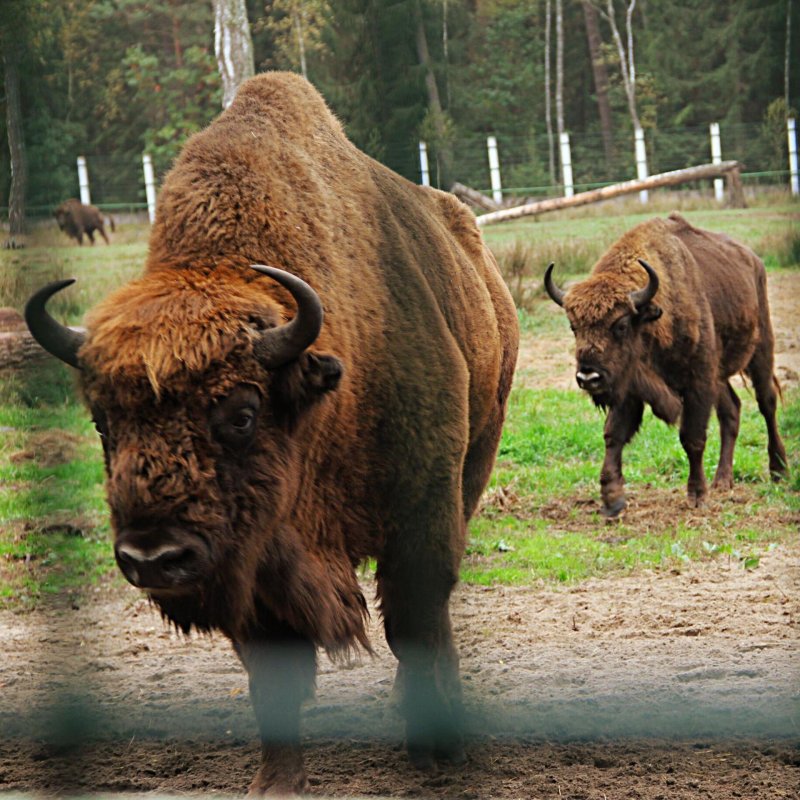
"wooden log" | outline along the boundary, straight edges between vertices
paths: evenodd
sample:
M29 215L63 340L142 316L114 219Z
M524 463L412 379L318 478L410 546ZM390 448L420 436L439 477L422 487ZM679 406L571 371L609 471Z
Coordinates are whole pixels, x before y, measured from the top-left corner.
M552 198L511 208L494 211L477 217L477 222L480 227L526 216L533 216L552 211L594 203L643 190L675 185L703 179L728 177L729 187L736 182L741 170L741 164L737 161L726 161L719 164L707 164L659 174L642 179L632 180L576 194L571 197ZM744 203L743 194L736 201ZM742 187L740 178L737 186Z
M493 199L483 194L472 188L458 182L455 182L452 186L450 191L460 199L470 205L490 211L498 210L500 207Z
M32 361L44 358L48 355L27 331L0 331L0 369L13 368L18 368Z
M727 173L726 180L728 195L728 206L731 208L747 208L741 178L741 169L733 169Z
M23 318L15 309L4 307L0 309L0 370L7 369L18 369L51 357L36 341L28 330ZM83 331L83 328L71 328L77 331Z

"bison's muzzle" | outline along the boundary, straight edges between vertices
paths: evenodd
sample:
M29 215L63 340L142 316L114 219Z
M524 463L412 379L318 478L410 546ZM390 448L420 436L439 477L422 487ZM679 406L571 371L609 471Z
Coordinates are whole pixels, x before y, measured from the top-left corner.
M130 528L121 532L115 545L115 557L120 570L131 584L144 590L187 590L205 578L211 570L212 565L207 546L202 539L170 532L167 537L161 530L156 534L151 531Z
M580 364L576 376L576 380L580 388L592 395L600 393L607 389L607 380L604 371L594 366L588 365Z

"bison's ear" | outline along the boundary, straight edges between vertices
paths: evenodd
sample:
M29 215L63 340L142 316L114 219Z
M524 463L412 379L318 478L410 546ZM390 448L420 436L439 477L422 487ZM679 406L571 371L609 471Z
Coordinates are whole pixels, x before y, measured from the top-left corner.
M649 301L635 316L636 323L644 323L656 321L661 317L663 312L661 307Z
M281 421L292 423L307 409L329 392L337 388L343 373L343 366L339 359L332 355L318 354L306 351L298 359L273 371L273 378L270 392L276 418Z

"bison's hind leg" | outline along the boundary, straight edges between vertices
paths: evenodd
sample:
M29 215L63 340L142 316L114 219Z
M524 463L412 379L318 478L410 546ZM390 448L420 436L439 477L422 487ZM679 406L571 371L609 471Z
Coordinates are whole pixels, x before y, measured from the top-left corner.
M110 242L102 224L101 224L97 229L107 244L110 244Z
M720 456L714 479L712 483L712 489L731 489L733 484L733 457L735 445L739 430L741 401L731 385L728 381L723 381L718 388L716 403L716 410L720 427Z
M379 566L378 574L379 590L387 640L399 663L396 688L406 723L406 738L409 757L416 768L426 770L435 769L437 762L462 763L465 759L463 748L463 717L458 655L453 641L449 612L449 595L456 578L454 566L437 567L429 562L437 560L435 554L419 553L416 565L408 570L395 564L388 568Z
M780 479L787 471L788 463L785 449L778 430L776 417L779 385L774 375L773 345L771 335L766 343L762 340L757 347L746 370L752 382L760 411L766 422L768 439L769 470L774 481Z

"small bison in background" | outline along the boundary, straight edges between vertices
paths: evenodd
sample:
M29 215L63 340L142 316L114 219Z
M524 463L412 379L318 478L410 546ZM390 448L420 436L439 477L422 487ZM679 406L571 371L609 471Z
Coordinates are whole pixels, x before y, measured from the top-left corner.
M104 228L104 216L98 208L92 205L86 205L73 198L62 202L54 212L59 228L82 245L84 232L88 237L90 241L94 245L94 232L98 231L108 245L109 240ZM114 219L109 215L107 216L112 232L115 231Z
M421 769L463 760L460 668L450 622L449 599L464 548L467 522L474 512L493 467L517 356L518 330L514 305L471 212L450 194L412 184L354 148L314 87L296 74L267 72L243 83L228 110L188 141L162 186L145 273L101 302L88 317L86 334L59 325L43 306L69 279L41 288L27 304L26 317L33 335L50 352L80 370L82 388L102 439L117 563L129 582L147 592L166 618L183 630L219 630L229 637L249 674L251 694L262 739L262 762L250 789L254 796L300 792L307 788L299 730L301 703L313 693L318 647L339 658L360 647L370 651L358 564L370 556L377 560L377 588L387 641L399 662L397 685L403 700L409 757Z
M601 257L586 280L563 292L552 282L552 263L545 273L545 288L552 299L565 309L576 339L577 381L598 406L608 409L604 432L606 450L600 481L605 516L614 517L625 507L621 456L624 445L636 434L647 402L656 416L673 425L680 417L680 439L689 459L688 497L691 504L700 505L708 492L702 464L711 407L715 407L720 424L721 452L712 488L731 488L733 453L739 427L740 401L728 378L743 371L750 377L768 432L769 469L775 479L786 471L787 457L775 423L779 385L774 373L774 338L769 315L764 264L750 249L722 234L699 230L674 211L667 220L653 219L630 230Z

